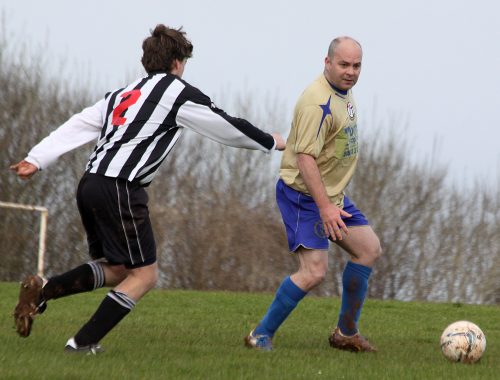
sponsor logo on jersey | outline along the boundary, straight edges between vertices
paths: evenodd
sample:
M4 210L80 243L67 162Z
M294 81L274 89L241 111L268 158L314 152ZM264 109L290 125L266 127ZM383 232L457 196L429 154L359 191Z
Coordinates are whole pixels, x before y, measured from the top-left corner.
M354 107L351 102L348 102L347 105L347 112L350 118L350 119L354 119L355 115L355 111Z
M354 156L358 154L358 140L357 125L355 124L344 128L342 136L345 138L345 145L343 154L343 158L348 158Z

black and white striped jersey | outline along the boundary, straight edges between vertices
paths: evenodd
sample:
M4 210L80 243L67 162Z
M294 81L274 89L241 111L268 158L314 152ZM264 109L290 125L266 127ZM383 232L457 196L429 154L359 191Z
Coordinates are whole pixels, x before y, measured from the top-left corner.
M130 181L137 180L145 187L150 183L159 167L177 141L185 127L223 144L243 148L261 150L267 152L275 147L274 138L256 127L246 120L230 116L213 104L208 96L178 77L166 72L156 72L137 80L126 87L107 94L105 98L71 118L39 143L30 151L26 160L43 170L63 154L97 138L97 142L86 168L88 172L115 178L122 178Z

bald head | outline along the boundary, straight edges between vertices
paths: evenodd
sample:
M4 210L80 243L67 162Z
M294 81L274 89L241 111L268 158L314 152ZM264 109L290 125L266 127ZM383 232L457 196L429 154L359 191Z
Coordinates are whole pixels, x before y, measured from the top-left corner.
M362 55L362 48L360 43L354 39L348 36L340 36L331 41L331 42L328 49L328 58L329 56L332 60L337 49L341 44L345 43L350 45L354 45L358 47Z

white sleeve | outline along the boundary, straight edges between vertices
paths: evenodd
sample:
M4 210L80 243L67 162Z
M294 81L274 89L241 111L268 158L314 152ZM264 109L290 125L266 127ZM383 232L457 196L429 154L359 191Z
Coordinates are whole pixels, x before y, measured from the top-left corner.
M217 142L233 147L259 150L268 152L274 148L276 144L272 136L253 125L247 120L230 116L211 102L210 98L197 89L187 84L179 99L180 105L177 112L176 121L178 125L192 130Z
M25 160L36 166L41 170L46 168L58 159L61 155L98 138L103 126L103 119L105 103L104 98L94 105L84 109L79 113L74 115L46 137L30 150Z

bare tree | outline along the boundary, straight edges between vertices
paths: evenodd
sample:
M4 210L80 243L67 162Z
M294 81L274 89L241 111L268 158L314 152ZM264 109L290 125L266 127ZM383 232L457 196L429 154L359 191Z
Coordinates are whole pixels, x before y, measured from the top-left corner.
M361 155L358 171L347 191L367 216L380 237L384 252L370 281L370 296L385 299L444 301L476 303L500 303L500 181L493 189L480 182L458 185L446 179L447 168L434 157L423 160L410 149L410 144L395 121L381 122L376 133L361 133ZM245 291L274 291L284 276L296 268L295 258L288 253L284 230L275 200L274 189L278 174L279 156L267 157L262 153L228 148L187 132L178 144L183 146L172 151L149 189L151 216L156 233L162 286L171 288L218 289ZM71 115L90 103L91 97L87 91L60 78L52 78L44 71L43 57L30 56L23 47L14 51L4 38L0 38L0 153L3 168L0 172L0 201L43 205L49 208L49 230L47 250L47 276L80 263L88 258L85 237L74 199L77 185L92 146L88 146L62 157L54 166L25 183L7 171L9 164L19 161L32 146ZM38 220L36 214L15 212L0 208L1 280L16 280L35 269L37 246L36 235ZM254 97L246 95L220 105L242 116L269 130L285 129L284 107L271 97L260 107ZM342 272L347 256L332 244L329 280L314 292L319 295L340 295Z
M456 301L472 303L498 303L498 290L500 286L498 270L500 231L498 222L499 206L499 192L489 189L487 184L479 181L474 184L458 185L446 180L446 167L438 162L434 154L426 161L412 160L412 151L408 147L408 141L400 133L397 125L382 127L382 133L374 133L363 136L359 169L348 190L371 221L381 240L384 255L376 265L374 275L370 281L370 297L409 300ZM333 268L334 287L323 286L323 294L340 294L341 272L345 259L338 249L333 248L333 257L341 262Z
M8 171L9 164L17 162L37 142L86 103L89 98L85 91L71 91L68 83L62 82L56 78L48 78L43 69L43 58L28 55L23 44L16 50L0 35L0 85L3 89L0 93L0 145L2 168L0 172L0 200L12 202L43 205L50 209L48 236L49 244L47 254L52 263L50 268L57 270L84 253L83 246L84 241L73 199L77 180L84 167L84 155L82 151L67 155L55 166L32 181L22 182ZM38 220L36 214L0 208L1 225L0 230L3 238L1 253L3 265L0 269L0 277L5 280L18 280L21 274L31 272L36 266Z

